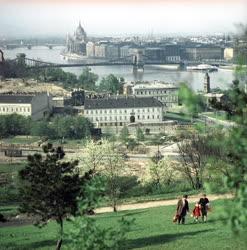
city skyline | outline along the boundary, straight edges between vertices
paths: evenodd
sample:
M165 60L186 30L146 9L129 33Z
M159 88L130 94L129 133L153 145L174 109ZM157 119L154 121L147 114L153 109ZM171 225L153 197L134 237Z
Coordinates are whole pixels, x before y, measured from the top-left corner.
M74 31L74 28L80 20L88 35L96 36L146 35L150 34L157 35L196 35L222 33L227 33L236 31L236 24L243 23L244 25L247 11L247 0L224 0L206 1L184 0L155 0L151 2L144 0L125 1L121 0L95 0L91 1L85 0L73 0L68 2L61 0L46 1L32 0L25 0L20 2L15 0L0 0L1 6L0 25L0 33L2 37L41 36L63 36Z

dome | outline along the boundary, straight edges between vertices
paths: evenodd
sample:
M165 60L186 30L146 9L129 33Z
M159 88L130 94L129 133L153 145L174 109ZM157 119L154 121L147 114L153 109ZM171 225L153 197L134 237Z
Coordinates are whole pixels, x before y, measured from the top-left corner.
M81 27L81 22L79 22L79 25L76 30L75 35L77 39L82 40L86 40L86 34L82 26Z

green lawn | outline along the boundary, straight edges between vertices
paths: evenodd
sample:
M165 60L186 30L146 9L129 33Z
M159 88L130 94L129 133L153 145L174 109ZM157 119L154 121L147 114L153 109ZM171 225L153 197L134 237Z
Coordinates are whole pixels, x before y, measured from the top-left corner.
M174 120L180 122L191 122L191 116L183 113L167 112L166 112L164 116L164 119L167 120Z
M36 142L40 140L40 137L36 136L17 136L13 137L7 138L2 139L2 142L10 144L30 144Z
M192 218L187 217L186 225L176 225L171 222L174 212L175 207L171 206L148 209L130 211L115 213L109 213L96 216L97 222L104 227L114 227L115 223L124 215L128 218L134 218L135 222L128 234L128 249L144 249L148 250L165 249L188 249L193 250L206 249L215 250L220 249L239 250L246 249L246 241L233 236L230 229L224 223L224 219L217 219L222 208L224 201L213 202L213 211L209 216L209 221L204 224L202 223L194 224ZM56 242L57 226L53 221L40 230L32 225L0 228L0 249L54 249ZM65 232L70 228L69 222L65 222ZM65 240L65 245L69 246L69 242Z

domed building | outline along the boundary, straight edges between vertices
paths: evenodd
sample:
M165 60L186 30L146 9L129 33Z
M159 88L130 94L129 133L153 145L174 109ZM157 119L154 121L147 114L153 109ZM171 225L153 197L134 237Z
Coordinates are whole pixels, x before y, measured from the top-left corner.
M71 37L68 33L66 43L67 51L68 53L72 53L82 55L86 55L86 49L87 37L86 33L81 25L81 22L79 22L79 25L74 33L73 37L72 35Z

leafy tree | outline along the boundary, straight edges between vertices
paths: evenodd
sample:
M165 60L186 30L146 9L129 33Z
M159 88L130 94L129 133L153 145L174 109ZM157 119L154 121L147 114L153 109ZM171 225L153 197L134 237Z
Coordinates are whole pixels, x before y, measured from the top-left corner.
M98 225L94 217L89 216L85 216L84 212L91 208L91 205L96 206L98 205L100 200L101 194L105 192L104 188L105 184L100 177L96 175L90 181L85 187L84 191L86 199L83 199L79 201L80 212L79 216L73 217L71 219L71 229L67 236L70 241L69 249L80 249L84 250L99 249L113 249L115 250L126 249L126 234L129 230L133 220L128 220L122 217L118 224L113 227L106 228Z
M90 68L86 67L87 68L84 68L82 73L79 77L78 82L78 87L80 87L89 90L95 90L96 88L96 83L98 79L98 75L93 73Z
M196 117L200 111L201 113L205 108L205 104L204 100L202 96L198 94L195 94L194 91L185 84L182 84L180 87L179 92L178 94L180 103L184 104L191 115L192 117Z
M181 165L177 165L177 170L184 174L186 178L187 178L193 189L199 189L203 187L204 182L203 178L208 157L208 156L212 154L213 149L208 146L209 137L195 133L191 133L187 138L177 144L178 146L179 153L182 159Z
M129 136L129 131L127 127L125 125L120 132L120 140L125 143L127 143Z
M0 136L3 137L13 136L20 135L28 135L30 134L30 130L31 118L16 114L12 114L8 115L4 115L0 116Z
M168 158L163 158L159 160L158 161L154 160L151 161L149 165L149 173L152 181L158 189L160 188L162 184L165 184L170 185L173 179L175 172L174 168L175 164Z
M141 128L138 127L136 131L136 137L137 141L144 141L145 137L143 132Z
M111 74L103 78L102 79L100 83L99 88L101 91L105 91L109 92L113 94L122 93L123 91L123 82L118 79L115 75Z
M83 179L80 179L77 166L79 161L65 162L63 160L65 153L61 147L55 148L50 144L44 147L45 159L43 159L41 154L35 154L32 156L28 156L28 162L25 168L19 172L20 184L19 192L21 198L20 211L37 217L36 225L42 226L46 224L49 219L54 219L60 225L60 238L57 243L57 249L60 249L63 237L63 220L70 215L74 215L78 209L77 204L77 198L80 194L81 186L83 183Z

